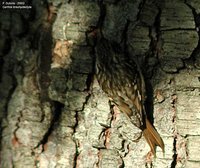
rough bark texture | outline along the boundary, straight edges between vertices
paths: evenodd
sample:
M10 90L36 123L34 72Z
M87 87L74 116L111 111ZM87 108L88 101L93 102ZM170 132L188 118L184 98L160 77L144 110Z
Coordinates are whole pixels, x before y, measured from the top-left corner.
M35 167L44 168L92 168L96 167L103 168L143 168L147 167L162 168L200 168L199 150L200 146L200 104L199 100L200 88L200 47L198 43L200 26L200 0L169 0L165 2L157 0L104 0L100 1L84 0L55 1L51 0L46 1L32 0L33 10L0 10L0 17L0 96L1 146L0 167L31 168ZM165 154L158 147L156 159L147 160L146 155L150 149L143 137L138 141L133 141L140 136L140 130L133 126L126 116L110 103L109 98L103 93L94 77L94 47L86 35L89 27L98 25L99 21L103 23L102 30L105 38L119 43L125 39L133 59L138 59L144 72L148 95L147 103L154 113L148 115L165 142Z

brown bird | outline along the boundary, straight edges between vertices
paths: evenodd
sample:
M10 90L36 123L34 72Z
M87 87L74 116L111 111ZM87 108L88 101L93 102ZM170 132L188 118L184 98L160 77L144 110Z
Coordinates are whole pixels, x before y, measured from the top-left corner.
M164 151L164 144L162 139L158 133L154 128L147 118L145 107L144 105L146 97L146 92L144 79L140 69L137 63L132 61L126 56L125 52L121 49L119 45L112 43L100 35L100 39L98 36L99 31L97 34L97 41L95 49L96 59L95 67L96 72L96 76L99 83L103 91L110 97L111 97L116 106L120 109L120 111L126 114L130 119L133 124L137 127L141 129L143 134L151 149L151 151L155 156L155 149L157 145Z

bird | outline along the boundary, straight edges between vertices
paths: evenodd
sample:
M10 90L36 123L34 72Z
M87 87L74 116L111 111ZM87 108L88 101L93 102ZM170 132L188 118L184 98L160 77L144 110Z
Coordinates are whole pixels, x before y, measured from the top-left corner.
M145 108L146 92L145 81L140 67L137 61L131 60L127 55L123 48L116 42L110 41L103 36L101 30L97 30L92 33L96 36L95 51L95 74L98 82L103 91L111 98L113 102L119 109L123 113L128 116L132 124L141 130L143 135L150 147L150 153L151 151L155 157L156 153L156 146L159 146L164 153L164 143L161 137L147 117L147 113L148 109Z

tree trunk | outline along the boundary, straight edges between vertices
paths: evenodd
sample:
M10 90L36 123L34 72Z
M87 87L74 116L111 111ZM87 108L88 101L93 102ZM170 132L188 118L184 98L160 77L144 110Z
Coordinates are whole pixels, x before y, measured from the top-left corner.
M81 0L58 1L46 0L33 0L29 5L32 9L7 9L5 4L1 3L0 20L0 33L1 37L0 46L0 93L1 149L0 162L2 168L35 168L97 168L143 168L147 167L162 168L200 168L199 150L200 146L200 104L199 100L200 88L200 48L198 44L200 24L200 2L196 0L169 0L165 2L157 0L101 0L97 1ZM165 154L160 148L156 148L156 158L148 157L149 147L143 136L136 141L142 132L132 124L127 117L118 110L99 86L94 76L95 42L88 36L89 28L100 27L105 38L120 44L126 44L126 48L131 55L130 59L138 60L142 68L147 86L147 102L148 116L163 139L165 144Z

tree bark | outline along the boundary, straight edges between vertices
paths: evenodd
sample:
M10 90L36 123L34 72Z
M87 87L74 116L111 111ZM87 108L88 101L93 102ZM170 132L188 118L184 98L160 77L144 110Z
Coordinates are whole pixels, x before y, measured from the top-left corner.
M0 163L2 168L31 168L35 167L44 168L110 168L114 167L125 168L144 168L148 167L161 168L167 167L172 168L200 168L199 150L200 146L200 105L199 101L200 87L200 79L199 75L200 63L199 31L200 27L200 2L196 0L170 0L166 2L157 0L101 0L97 1L81 0L57 1L47 0L32 0L30 5L33 9L6 9L2 7L0 14L0 33L1 37L0 46L0 94L1 148ZM95 42L87 36L90 27L101 26L104 37L119 44L125 43L131 59L138 60L142 68L147 86L147 102L148 116L163 139L165 144L165 154L157 147L155 158L148 158L149 147L143 136L136 141L141 133L112 103L105 93L101 90L94 76Z

